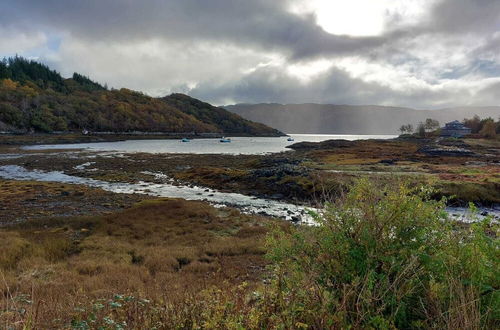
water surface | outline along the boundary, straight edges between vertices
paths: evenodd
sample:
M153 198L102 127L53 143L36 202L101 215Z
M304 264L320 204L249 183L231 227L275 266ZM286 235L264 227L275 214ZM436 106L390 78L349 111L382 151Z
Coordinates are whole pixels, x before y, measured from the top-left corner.
M324 135L302 134L290 134L294 141L287 141L288 137L235 137L231 138L231 143L222 143L217 139L193 139L188 142L183 142L174 139L154 140L130 140L115 142L81 143L75 144L42 145L30 146L23 148L27 150L68 149L83 149L100 152L107 151L112 151L130 153L140 152L157 153L180 153L203 154L260 154L275 153L289 150L286 147L294 143L307 141L310 142L319 142L334 139L356 140L365 139L388 139L395 138L395 135Z

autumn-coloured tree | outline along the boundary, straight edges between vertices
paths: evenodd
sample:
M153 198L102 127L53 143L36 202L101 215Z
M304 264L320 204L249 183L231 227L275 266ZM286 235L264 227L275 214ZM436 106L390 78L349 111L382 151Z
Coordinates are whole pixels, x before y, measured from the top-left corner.
M482 137L490 139L492 139L496 137L496 126L497 126L493 120L491 119L486 121L485 122L481 130L479 133Z

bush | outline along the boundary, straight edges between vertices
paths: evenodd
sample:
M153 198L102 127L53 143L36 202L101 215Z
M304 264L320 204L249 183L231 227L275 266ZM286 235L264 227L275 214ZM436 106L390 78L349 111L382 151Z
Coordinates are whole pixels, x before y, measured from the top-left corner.
M289 231L277 230L268 240L269 255L274 265L276 301L281 318L289 328L299 323L316 328L431 328L476 328L493 326L499 315L499 251L498 241L488 222L474 225L468 229L456 229L447 218L444 201L438 202L429 200L429 192L424 189L409 187L403 184L398 187L381 187L366 181L360 181L342 201L328 205L324 213L315 216L319 226L295 228Z

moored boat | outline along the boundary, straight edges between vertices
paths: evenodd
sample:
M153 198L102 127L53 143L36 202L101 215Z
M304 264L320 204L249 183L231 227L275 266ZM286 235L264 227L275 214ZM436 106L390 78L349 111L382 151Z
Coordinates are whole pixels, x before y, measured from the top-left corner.
M230 138L222 137L220 140L221 143L230 143L231 141L231 139Z
M186 138L182 138L181 142L190 142L190 139Z

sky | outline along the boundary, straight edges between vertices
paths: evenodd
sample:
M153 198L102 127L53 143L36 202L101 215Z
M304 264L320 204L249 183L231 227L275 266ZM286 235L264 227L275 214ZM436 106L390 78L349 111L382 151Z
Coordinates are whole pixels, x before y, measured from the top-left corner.
M241 103L298 103L373 104L432 109L459 106L500 105L500 0L142 0L0 0L0 57L18 54L47 64L68 77L75 71L115 88L127 87L154 96L162 96L175 92L181 92L218 105Z

